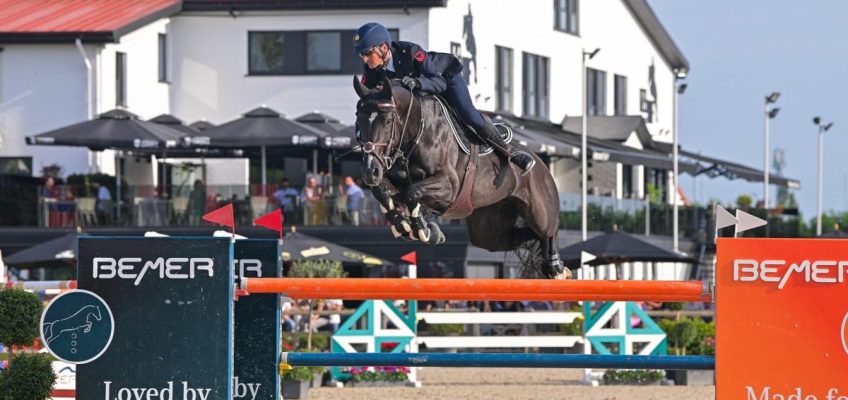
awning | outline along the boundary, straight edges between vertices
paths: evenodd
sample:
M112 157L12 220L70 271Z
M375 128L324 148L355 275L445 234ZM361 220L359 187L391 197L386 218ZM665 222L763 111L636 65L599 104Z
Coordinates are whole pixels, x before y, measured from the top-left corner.
M724 176L729 179L744 179L751 182L763 182L764 178L764 173L763 171L736 163L705 156L687 151L681 149L679 153L682 161L684 158L689 163L695 164L698 168L693 172L685 171L694 176L705 174L710 177ZM779 185L791 189L800 189L801 185L799 180L789 178L774 174L770 174L769 179L771 184Z

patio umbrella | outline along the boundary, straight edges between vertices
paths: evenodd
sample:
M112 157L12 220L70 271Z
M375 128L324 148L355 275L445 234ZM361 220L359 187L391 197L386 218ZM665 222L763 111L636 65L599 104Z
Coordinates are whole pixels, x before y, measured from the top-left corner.
M586 264L593 266L635 261L654 262L695 262L691 259L642 240L632 235L621 232L610 232L592 238L563 248L559 250L560 257L563 261L575 265L580 263L581 252L585 251L597 257L596 259Z
M338 120L320 112L315 111L303 115L295 119L296 121L321 131L325 134L321 145L328 148L352 148L354 141L352 136L340 132L349 127Z
M198 131L202 132L208 129L217 126L205 120L198 120L188 125Z
M246 113L242 117L215 127L211 127L189 139L193 143L205 143L213 147L259 147L261 156L262 179L263 191L267 183L266 166L266 146L288 146L317 148L319 139L325 135L322 131L286 118L274 110L263 106ZM317 165L317 149L313 154L313 165Z
M181 132L185 135L194 135L200 132L200 131L193 127L185 125L183 121L169 114L162 114L149 120L151 122L166 126L177 131Z
M124 150L131 149L162 149L177 146L184 134L166 125L140 120L138 116L125 110L115 109L99 115L97 118L53 130L26 138L27 143L31 145L54 145L87 147L93 150L114 149Z
M10 256L4 258L6 264L20 268L27 268L62 265L72 266L76 265L76 257L77 239L81 236L88 236L83 233L73 232L52 240L38 244L20 251Z
M282 249L282 257L284 261L307 260L319 260L338 261L344 263L361 264L372 266L389 266L394 264L390 262L374 256L364 253L311 236L301 233L287 233L284 239Z

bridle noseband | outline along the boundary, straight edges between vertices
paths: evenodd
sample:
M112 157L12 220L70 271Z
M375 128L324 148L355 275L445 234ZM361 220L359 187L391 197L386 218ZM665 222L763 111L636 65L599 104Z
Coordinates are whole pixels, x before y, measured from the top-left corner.
M369 142L361 143L363 153L372 155L383 167L386 171L390 170L397 160L408 158L416 146L423 130L423 122L419 124L419 129L412 145L405 153L401 147L404 142L404 139L415 97L413 93L410 93L410 100L405 119L400 129L400 136L396 146L393 147L397 124L400 116L397 110L397 104L393 95L391 99L391 103L377 103L376 106L379 112L388 112L391 117L391 127L390 136L388 142ZM375 151L379 147L387 147L381 158Z

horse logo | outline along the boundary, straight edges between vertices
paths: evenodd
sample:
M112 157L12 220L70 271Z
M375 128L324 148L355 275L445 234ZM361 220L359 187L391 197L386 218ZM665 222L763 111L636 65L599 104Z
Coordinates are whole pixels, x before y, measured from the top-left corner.
M77 331L81 329L83 333L88 333L91 331L93 322L102 320L100 309L98 306L88 305L80 309L72 315L65 318L43 324L42 328L46 344L49 344L64 333Z
M61 294L52 300L41 315L40 330L42 342L49 352L59 360L73 364L83 364L94 360L104 353L109 346L113 337L114 329L114 317L107 303L99 296L91 291L83 290L73 290Z

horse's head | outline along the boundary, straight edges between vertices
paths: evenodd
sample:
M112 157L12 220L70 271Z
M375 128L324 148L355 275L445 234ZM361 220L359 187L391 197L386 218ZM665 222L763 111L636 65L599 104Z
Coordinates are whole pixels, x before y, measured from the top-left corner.
M356 119L357 133L357 139L362 147L363 154L362 169L364 183L369 186L374 186L380 183L385 173L402 154L401 147L407 130L409 107L412 98L411 93L397 82L393 82L384 76L381 85L374 89L368 89L354 76L354 88L360 99L357 105Z

